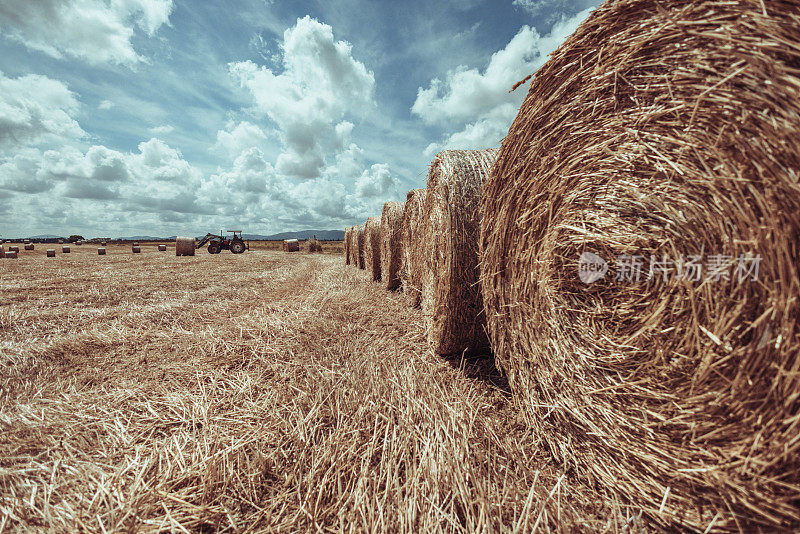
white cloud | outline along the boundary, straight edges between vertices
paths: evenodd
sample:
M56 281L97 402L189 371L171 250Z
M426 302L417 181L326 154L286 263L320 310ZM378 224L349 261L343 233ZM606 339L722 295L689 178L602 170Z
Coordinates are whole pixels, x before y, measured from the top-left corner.
M252 94L257 109L277 125L285 151L277 158L276 169L281 173L298 178L307 179L321 176L327 155L343 150L347 143L354 124L344 120L347 115L360 116L373 105L374 76L364 65L352 57L352 47L348 42L334 40L332 28L306 16L284 32L284 39L281 45L283 72L276 74L272 70L249 61L229 64L230 72Z
M98 108L98 109L103 110L109 110L113 108L114 107L114 103L108 100L104 100L99 103Z
M75 95L63 83L41 75L28 75L17 78L9 78L0 73L0 153L26 145L61 141L75 139L86 135L79 125L70 115L77 112L79 105Z
M462 66L446 74L445 80L433 79L428 88L420 87L411 111L427 124L461 128L454 133L445 136L442 142L429 145L425 152L427 157L439 150L447 148L486 148L496 146L505 135L525 94L524 90L508 93L514 84L537 70L554 50L566 39L589 14L592 9L586 9L572 17L563 19L553 27L548 35L542 36L533 28L524 25L505 47L492 55L488 64L484 70Z
M83 59L93 64L107 63L132 64L142 60L133 47L132 40L137 28L147 36L152 36L162 25L169 24L169 17L173 9L173 0L4 0L0 5L0 27L4 36L19 42L32 49L60 59L65 55Z
M170 125L162 125L154 127L149 129L150 133L154 135L165 135L170 133L174 131L174 127Z
M227 154L231 157L235 157L247 149L255 147L261 147L267 142L267 136L260 127L247 121L243 121L236 124L230 122L226 125L226 129L217 131L216 143L213 148Z
M387 164L373 164L370 169L363 171L362 175L358 179L356 183L356 195L363 198L381 198L388 195L395 196L397 195L396 191L397 181L392 175Z

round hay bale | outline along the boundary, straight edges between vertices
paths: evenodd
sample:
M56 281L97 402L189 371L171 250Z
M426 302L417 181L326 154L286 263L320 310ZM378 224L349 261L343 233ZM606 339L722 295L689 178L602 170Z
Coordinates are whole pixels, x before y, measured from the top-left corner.
M402 227L404 203L400 202L386 202L383 207L381 219L381 277L387 290L395 290L401 287L400 271L402 266Z
M31 241L29 239L25 239L23 242L23 245L27 245L31 244Z
M46 257L54 257L56 256L56 252L55 249L47 249L46 252Z
M19 251L19 247L17 246L9 246L8 249L10 252L14 252L18 253Z
M355 240L354 259L359 269L366 269L365 258L365 225L358 225L355 229Z
M306 241L305 248L308 253L322 253L322 246L320 242L314 238L315 239L310 239Z
M401 270L401 276L404 295L407 304L412 307L419 307L421 299L421 281L423 261L422 255L425 249L422 240L422 231L424 223L424 205L426 193L426 189L415 189L408 192L404 207L401 238L403 259Z
M24 250L28 251L33 250L34 250L34 244L30 243L26 243L28 244L24 244Z
M159 244L158 247L158 251L163 252L167 250L167 248L166 244Z
M133 246L132 249L132 253L135 254L141 253L141 248L138 246Z
M530 420L554 456L615 500L641 507L651 523L668 530L717 531L798 531L800 527L800 456L796 453L800 414L800 270L800 196L798 189L800 110L800 3L642 1L612 0L599 7L537 73L484 190L482 287L493 349L515 392L531 415Z
M194 256L196 248L196 241L194 237L176 237L176 256Z
M296 252L300 250L299 241L296 239L283 240L283 252Z
M18 253L19 252L10 250L6 252L5 251L4 257L8 259L17 259L18 257Z
M101 247L97 249L98 256L99 255L106 255L106 248Z
M62 253L71 253L71 250L70 246L66 245L63 245L62 248Z
M107 246L107 242L106 241L102 241L101 244L102 247L106 247Z
M58 241L58 245L59 244L63 245L64 244L64 240L63 239L59 239Z
M424 211L425 215L422 241L424 245L421 305L425 316L429 323L428 333L430 342L436 354L451 354L468 350L476 352L485 351L489 346L485 328L485 319L479 285L479 239L481 215L480 204L482 186L498 153L496 149L482 150L449 150L438 153L431 165L428 178Z
M365 223L364 238L364 258L365 268L373 281L381 281L381 226L379 217L369 217Z
M351 259L352 237L352 227L346 227L345 232L344 238L344 242L345 264L347 265L351 265Z

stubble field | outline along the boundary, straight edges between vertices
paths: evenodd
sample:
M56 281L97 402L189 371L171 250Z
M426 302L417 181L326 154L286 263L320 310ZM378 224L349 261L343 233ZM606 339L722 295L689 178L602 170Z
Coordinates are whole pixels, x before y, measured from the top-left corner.
M112 245L104 258L88 245L48 259L41 250L0 264L0 531L297 531L595 531L638 531L637 515L574 481L569 466L556 464L541 446L489 358L443 360L428 349L421 313L405 306L401 294L388 292L327 247L328 254L285 253L258 248L237 257L227 253L180 258L148 246L135 256L128 247Z

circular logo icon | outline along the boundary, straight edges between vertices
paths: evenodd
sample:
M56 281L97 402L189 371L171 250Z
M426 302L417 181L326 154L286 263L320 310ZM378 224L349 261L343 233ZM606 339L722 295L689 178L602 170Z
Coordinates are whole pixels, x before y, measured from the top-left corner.
M606 261L596 254L589 252L583 252L580 257L578 263L578 274L581 281L587 284L590 284L603 278L607 272L609 267Z

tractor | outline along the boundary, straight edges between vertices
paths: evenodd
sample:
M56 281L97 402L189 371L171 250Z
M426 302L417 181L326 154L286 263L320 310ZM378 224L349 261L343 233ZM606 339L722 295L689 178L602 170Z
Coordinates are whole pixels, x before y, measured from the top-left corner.
M234 234L229 238L209 233L196 245L197 250L208 242L208 252L212 254L217 254L224 250L229 250L234 254L240 254L249 249L249 244L244 242L241 236L242 230L234 231L228 230L227 233Z

